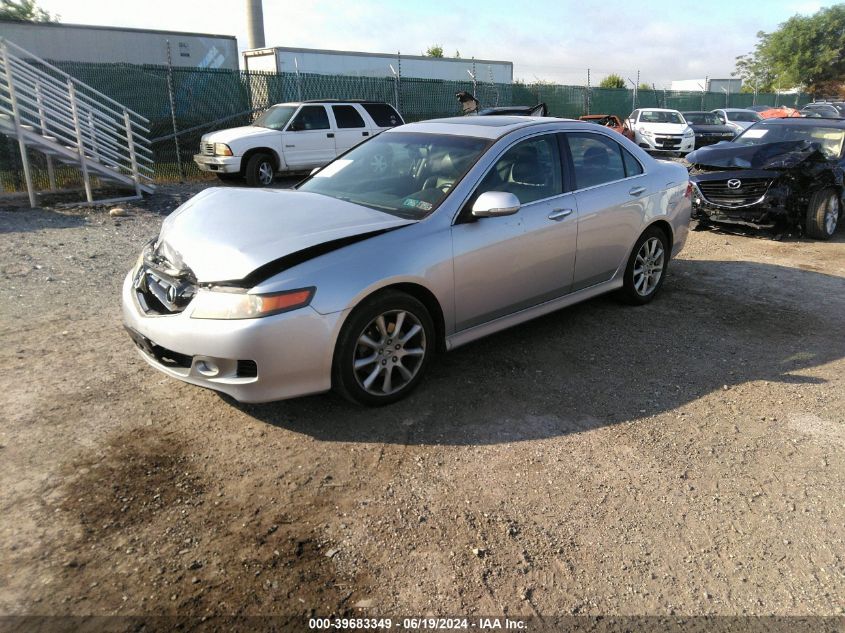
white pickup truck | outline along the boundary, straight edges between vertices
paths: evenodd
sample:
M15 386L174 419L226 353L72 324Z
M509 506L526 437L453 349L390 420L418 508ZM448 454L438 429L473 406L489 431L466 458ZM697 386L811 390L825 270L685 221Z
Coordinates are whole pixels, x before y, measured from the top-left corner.
M217 174L221 180L245 179L249 186L269 186L277 173L306 172L323 166L350 148L384 130L404 123L403 119L391 105L381 102L325 100L276 104L267 109L250 125L211 132L202 137L198 154L194 155L194 161L201 170ZM387 157L382 168L387 169Z

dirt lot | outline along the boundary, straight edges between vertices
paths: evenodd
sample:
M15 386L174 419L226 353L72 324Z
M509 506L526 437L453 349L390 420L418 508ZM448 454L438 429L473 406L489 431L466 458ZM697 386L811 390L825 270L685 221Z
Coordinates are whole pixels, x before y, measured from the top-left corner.
M279 615L289 627L303 629L306 615L530 615L606 614L837 615L845 612L845 231L829 244L695 231L655 303L643 308L624 307L610 297L594 300L441 356L417 393L399 404L379 410L359 409L332 395L246 407L156 373L140 359L119 323L119 285L143 243L156 233L164 214L201 186L168 187L121 219L102 209L69 211L6 209L0 212L0 544L0 614L88 614Z

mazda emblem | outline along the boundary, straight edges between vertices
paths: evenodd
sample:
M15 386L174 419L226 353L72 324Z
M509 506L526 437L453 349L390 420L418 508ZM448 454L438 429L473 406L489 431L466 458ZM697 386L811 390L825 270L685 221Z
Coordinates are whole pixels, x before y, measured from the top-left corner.
M731 189L738 189L742 186L741 180L737 179L731 179L727 181L727 187Z

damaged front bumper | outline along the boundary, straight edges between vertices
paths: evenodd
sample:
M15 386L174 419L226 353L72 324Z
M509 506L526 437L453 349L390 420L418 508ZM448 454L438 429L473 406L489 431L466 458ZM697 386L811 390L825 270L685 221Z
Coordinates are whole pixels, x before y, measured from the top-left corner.
M196 385L225 393L241 402L267 402L327 391L331 388L331 371L335 342L347 312L321 314L309 306L281 314L259 318L234 320L192 319L190 305L180 313L163 315L146 315L138 303L131 271L124 281L122 292L123 323L143 359L158 370L174 378Z
M691 178L692 190L692 217L700 221L724 224L740 225L756 228L770 228L785 227L798 222L794 196L790 195L790 188L777 180L778 174L764 171L747 171L738 173L717 172L695 175Z

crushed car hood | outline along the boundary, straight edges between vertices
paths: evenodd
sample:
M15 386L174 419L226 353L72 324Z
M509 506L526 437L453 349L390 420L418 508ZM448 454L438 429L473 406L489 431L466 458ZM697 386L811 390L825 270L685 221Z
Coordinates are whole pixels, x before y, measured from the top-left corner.
M725 142L699 149L687 155L686 160L693 165L730 169L791 169L806 161L827 160L816 143L804 141L790 141L755 145L742 145L731 142Z
M691 122L690 126L695 133L729 133L734 134L734 130L726 125L700 124L692 124Z
M242 280L255 270L269 263L318 245L404 226L415 222L362 206L314 193L291 190L257 190L218 187L205 190L184 204L166 218L154 247L175 269L189 269L198 283Z

